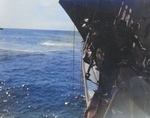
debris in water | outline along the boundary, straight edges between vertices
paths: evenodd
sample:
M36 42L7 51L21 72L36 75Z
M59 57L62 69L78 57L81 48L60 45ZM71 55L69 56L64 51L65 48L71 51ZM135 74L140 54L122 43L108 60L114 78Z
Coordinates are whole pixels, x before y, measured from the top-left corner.
M68 105L69 103L70 102L65 102L65 105Z

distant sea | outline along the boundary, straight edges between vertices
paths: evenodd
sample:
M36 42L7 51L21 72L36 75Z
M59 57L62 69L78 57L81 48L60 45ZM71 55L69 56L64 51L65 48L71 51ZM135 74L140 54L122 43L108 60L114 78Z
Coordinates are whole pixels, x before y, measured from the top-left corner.
M59 31L45 30L11 29L4 29L0 31L0 118L82 118L83 116L86 105L85 100L81 68L81 55L82 39L78 32L75 32L75 42L74 59L73 56L73 44L74 32L70 31ZM74 62L74 70L73 68L73 61ZM73 75L73 70L75 71Z

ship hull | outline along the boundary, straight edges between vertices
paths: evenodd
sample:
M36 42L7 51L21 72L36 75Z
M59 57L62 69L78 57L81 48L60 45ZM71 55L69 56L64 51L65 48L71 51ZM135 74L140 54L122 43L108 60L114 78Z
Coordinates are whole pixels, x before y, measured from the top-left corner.
M85 18L89 18L93 20L99 19L100 20L105 23L114 22L116 18L116 17L120 19L124 20L127 22L127 26L131 28L132 24L138 25L138 28L132 27L137 31L134 31L135 35L137 35L139 41L140 40L143 44L144 46L149 47L150 43L149 26L150 28L150 1L148 0L104 0L60 0L60 3L61 5L70 17L71 19L74 23L81 35L84 41L86 39L87 33L82 27L83 22Z
M130 32L134 35L138 41L140 41L142 46L147 49L147 50L149 54L150 44L150 1L148 0L61 0L59 1L61 5L67 13L77 28L82 37L84 42L86 42L88 33L83 27L83 26L85 19L89 19L89 21L96 21L98 20L107 27L110 24L115 25L118 20L121 20L126 22L126 26ZM125 117L127 113L127 117L133 117L132 114L133 110L129 108L125 107L125 103L129 103L130 101L130 93L120 91L116 93L119 94L113 98L110 102L110 107L109 104L106 111L102 113L102 108L98 106L95 110L95 111L90 113L93 115L96 111L99 117L98 118L108 117L112 117L113 116L111 110L112 106L111 105L114 102L119 105L118 108L120 107L123 108L124 113L123 116L121 112L119 113L119 117L124 117ZM100 74L94 65L90 72L90 81L86 79L85 75L88 71L89 65L83 61L82 62L82 68L85 87L85 91L87 106L94 94L93 90L98 88L98 82L100 78ZM137 59L139 62L143 59L142 55L144 55L142 51L138 49L138 55ZM85 47L83 47L83 58L84 58L86 51L85 52ZM135 80L137 80L138 81L140 77L137 76ZM134 73L129 70L128 69L130 75L130 72L133 74ZM92 82L96 83L95 79L96 81L97 79L97 85ZM126 102L122 103L121 99ZM138 115L135 113L136 115L134 116L138 117ZM125 99L123 99L122 98L123 95ZM139 109L136 111L140 111ZM143 116L143 112L142 110L142 114ZM114 90L117 91L117 89ZM114 107L116 107L115 104ZM114 117L116 117L115 114ZM143 93L145 92L144 90Z

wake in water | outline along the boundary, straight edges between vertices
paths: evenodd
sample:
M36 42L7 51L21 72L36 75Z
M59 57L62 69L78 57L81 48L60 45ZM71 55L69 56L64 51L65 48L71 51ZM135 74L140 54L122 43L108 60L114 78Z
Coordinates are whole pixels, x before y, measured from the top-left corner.
M55 42L49 41L45 41L47 42L42 42L41 45L50 46L55 46L68 47L73 47L73 44L69 43Z
M73 49L73 44L72 37L73 39L72 32L56 31L41 30L22 30L12 29L14 30L9 29L5 29L0 32L2 32L0 38L0 49L10 51L20 52L25 53L23 52L32 53L46 53L52 51L64 51L68 50L68 51ZM78 43L78 45L79 47L81 43L80 42L76 42ZM79 35L76 36L79 38ZM78 47L77 49L79 49Z
M1 41L0 44L0 50L4 51L2 52L6 51L12 53L22 54L29 53L39 54L41 53L45 54L52 51L59 51L72 50L72 47L73 45L69 43L63 43L47 41L42 43L38 43L38 42L34 45L30 46L32 45L30 44L31 45L25 44L26 45L16 44L4 41Z

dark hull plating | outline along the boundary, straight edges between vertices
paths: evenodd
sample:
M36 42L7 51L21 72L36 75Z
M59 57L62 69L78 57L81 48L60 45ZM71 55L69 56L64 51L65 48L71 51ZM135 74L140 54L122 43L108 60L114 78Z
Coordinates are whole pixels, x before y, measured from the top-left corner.
M146 55L149 55L150 45L150 0L60 0L59 2L74 23L81 35L85 44L86 44L90 47L89 44L93 45L95 52L93 51L92 53L96 60L97 58L102 59L103 57L102 52L99 58L97 55L99 49L105 48L104 55L109 50L108 48L111 48L107 55L109 57L114 57L108 60L104 56L104 61L98 60L95 66L99 68L98 72L99 80L97 84L99 84L99 89L101 86L101 75L107 75L109 68L113 73L115 69L111 65L115 65L119 64L113 60L118 59L117 54L118 50L114 53L111 49L115 49L115 43L113 43L108 46L107 44L113 40L117 39L116 44L119 42L118 39L122 42L122 40L126 39L126 42L131 42L127 39L133 39L129 37L134 37L135 42L133 41L131 45L131 50L135 50L134 59L135 57L135 67L140 65L144 71L145 67L143 63L146 58L150 60L149 56L145 56L145 48L146 50ZM126 92L118 89L119 88L115 87L115 91L110 98L111 99L106 106L99 102L98 101L97 106L94 111L91 111L88 117L96 116L93 118L104 118L102 117L111 118L117 118L115 117L124 118L134 118L132 117L141 118L148 117L148 111L150 110L149 105L150 96L149 95L150 91L149 84L146 83L143 77L139 76L140 74L135 73L139 69L131 68L131 64L125 67L119 66L118 72L119 74L114 78L119 78L119 77L127 79L126 84L129 84L130 87L125 86ZM94 31L90 34L83 26L87 17L90 20L87 22L97 21L101 23L98 27L102 27L98 31ZM122 32L123 35L118 34L113 31L117 25L119 21L123 21L126 23L124 32ZM84 77L85 85L85 91L87 104L90 100L90 95L88 95L92 92L88 90L92 84L90 85ZM91 80L94 81L94 77L97 72L96 68L92 69L91 76ZM88 65L83 62L83 70L84 75L87 71ZM110 67L108 68L101 64L106 60L109 64L103 64ZM83 54L89 49L84 47L83 50ZM101 39L106 40L104 44L100 42ZM138 40L141 44L141 47L137 45ZM114 37L115 33L120 38ZM137 47L132 45L132 44L136 43ZM87 43L87 39L91 43L87 44ZM92 38L97 36L96 35L100 36L97 38ZM103 38L103 34L105 35L106 38ZM129 57L128 53L124 54ZM103 70L99 69L103 66ZM129 35L129 36L126 36L126 32ZM121 51L122 48L117 48ZM108 26L114 27L112 29ZM90 37L91 34L91 39L86 37ZM110 79L112 76L107 77ZM131 87L130 84L134 84ZM134 101L132 98L134 95ZM116 64L112 64L111 61L114 63ZM126 61L131 61L130 59ZM108 50L105 50L107 47ZM97 42L94 40L98 40Z
M102 22L107 23L107 22L110 23L114 22L116 18L118 18L126 21L127 22L127 26L130 27L132 26L132 29L133 31L134 29L134 34L137 35L138 39L142 42L144 46L149 47L150 37L149 33L150 27L150 1L148 0L60 0L60 3L72 20L76 26L78 30L82 36L85 41L85 39L87 34L85 30L82 27L83 22L85 18L89 18L92 20L100 19ZM135 27L133 27L133 26L137 26Z

